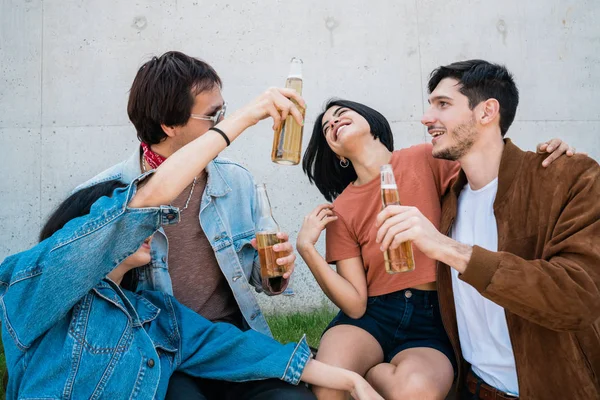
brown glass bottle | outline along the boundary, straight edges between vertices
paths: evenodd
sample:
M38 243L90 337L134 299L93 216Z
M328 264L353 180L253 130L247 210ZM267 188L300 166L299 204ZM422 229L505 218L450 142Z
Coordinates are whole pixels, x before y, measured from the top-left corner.
M286 266L277 264L276 260L287 255L283 252L278 252L273 250L273 246L284 241L276 237L279 231L279 227L272 215L271 207L266 190L265 184L257 184L256 188L259 216L255 226L257 245L261 270L262 288L270 294L277 294L282 292L282 289L286 282L282 276L287 272Z
M413 271L415 267L412 244L409 240L400 244L399 248L393 249L388 248L384 253L385 267L387 272L391 274ZM382 209L389 205L400 205L399 196L395 179L391 164L386 164L381 167L381 189Z
M273 162L284 165L295 165L299 163L301 157L301 153L303 132L303 125L299 124L291 114L286 119L274 133L274 137L271 156ZM293 89L301 95L303 86L302 73L302 60L296 58L292 58L290 68L290 73L286 81L285 87ZM301 107L293 100L292 100L301 112L304 119L305 114L305 109Z

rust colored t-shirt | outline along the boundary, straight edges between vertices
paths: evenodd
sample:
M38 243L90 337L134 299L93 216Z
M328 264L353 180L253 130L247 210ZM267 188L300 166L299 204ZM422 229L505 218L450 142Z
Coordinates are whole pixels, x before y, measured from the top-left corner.
M199 215L201 200L207 181L207 175L205 172L198 178L187 209L182 211L180 223L164 227L168 242L168 265L173 287L173 294L178 301L211 321L224 321L233 323L237 325L241 313L231 290L219 266L212 247L199 223ZM171 203L182 210L190 194L191 184Z
M380 245L375 242L377 230L375 223L376 217L382 208L379 177L361 186L350 185L334 200L334 211L338 219L328 224L326 231L326 261L334 265L337 261L361 256L367 277L368 296L377 296L435 281L435 261L428 258L414 246L415 270L410 272L388 274L385 269L383 252L379 249ZM460 169L459 163L432 158L432 144L422 144L393 152L391 162L398 188L401 205L415 206L439 229L441 213L440 198Z

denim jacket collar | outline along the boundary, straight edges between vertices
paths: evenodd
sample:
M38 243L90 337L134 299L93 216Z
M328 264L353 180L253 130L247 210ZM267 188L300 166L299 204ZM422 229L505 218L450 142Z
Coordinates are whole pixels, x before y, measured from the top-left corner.
M213 160L207 165L206 169L208 176L206 187L206 193L211 196L216 197L220 197L224 196L232 190L230 186L226 180L224 176L219 169L218 165Z
M153 321L158 316L160 309L144 298L134 293L122 291L118 285L107 278L95 286L92 290L99 296L112 303L130 316L134 327L140 327L149 322Z

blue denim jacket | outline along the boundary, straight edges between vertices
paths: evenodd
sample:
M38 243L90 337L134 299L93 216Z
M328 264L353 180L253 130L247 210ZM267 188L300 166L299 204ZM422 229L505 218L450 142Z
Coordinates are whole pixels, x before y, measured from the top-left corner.
M258 293L262 291L258 253L249 243L255 235L255 216L257 211L255 197L254 181L251 174L238 164L223 158L218 157L209 163L206 169L208 177L207 184L201 200L199 222L215 253L216 258L245 319L251 328L267 335L271 335L267 322L251 289L251 284ZM162 229L154 237L152 245L152 264L140 273L140 289L163 291L173 295L171 280L168 271L168 240ZM76 190L109 180L118 180L128 184L141 174L140 158L141 154L138 147L128 159L108 169L81 185ZM293 293L287 288L287 294Z
M179 221L178 209L167 206L156 208L131 209L126 206L136 190L137 179L130 187L116 190L111 198L103 197L94 204L89 214L71 221L51 237L29 250L6 258L0 266L0 305L3 340L9 376L7 398L35 399L164 398L171 374L176 370L200 377L239 381L255 379L278 378L294 384L298 382L310 353L304 337L298 345L281 345L271 338L252 330L243 333L231 324L210 322L179 303L171 296L163 292L143 291L136 293L123 290L105 276L126 258L137 250L144 240L163 225Z

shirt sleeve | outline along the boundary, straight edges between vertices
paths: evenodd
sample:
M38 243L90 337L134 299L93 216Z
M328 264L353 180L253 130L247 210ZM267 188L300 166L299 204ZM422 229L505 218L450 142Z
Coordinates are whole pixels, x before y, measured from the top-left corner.
M115 190L111 197L102 197L93 204L89 214L72 220L50 237L29 250L9 257L0 266L0 306L2 310L2 322L20 350L24 351L40 336L67 314L70 309L111 271L140 247L144 240L155 232L161 225L175 223L179 220L178 210L168 206L134 209L127 207L137 188L139 177L128 187Z
M338 261L361 256L360 246L356 235L352 232L343 216L334 210L334 214L338 217L338 219L329 223L326 228L326 261L330 264L334 264Z
M234 381L243 381L276 378L292 384L298 384L305 367L311 356L310 350L304 336L298 343L281 344L272 338L253 330L241 331L232 324L211 322L177 302L172 296L163 295L172 304L180 337L178 370L193 376L211 379Z
M423 155L427 160L433 174L440 199L452 185L460 170L460 164L457 162L432 157L432 144L427 144L422 146Z

